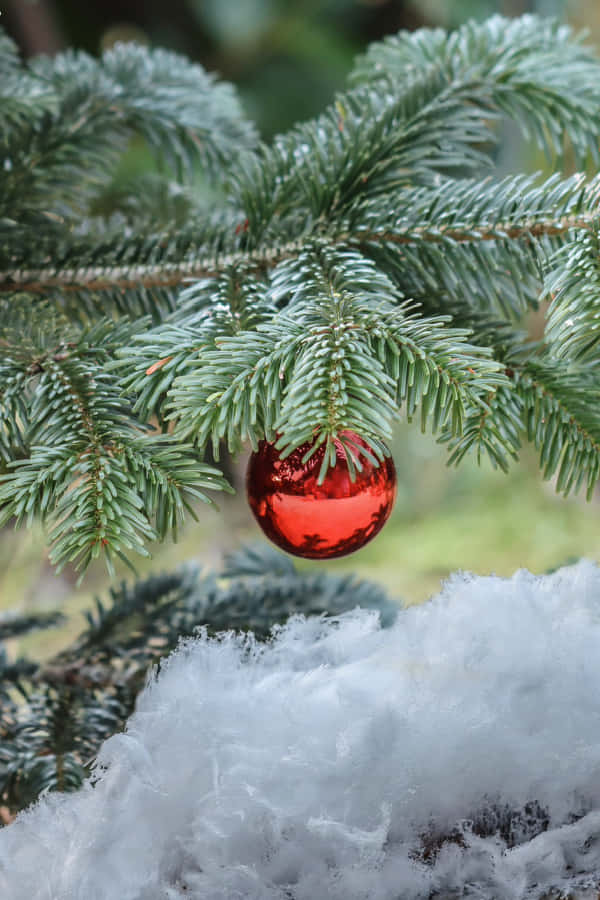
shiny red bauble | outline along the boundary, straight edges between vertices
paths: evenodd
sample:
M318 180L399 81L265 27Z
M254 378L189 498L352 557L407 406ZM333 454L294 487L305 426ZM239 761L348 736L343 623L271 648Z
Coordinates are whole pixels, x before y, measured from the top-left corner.
M263 532L279 547L289 553L306 558L317 559L340 557L360 549L380 531L390 514L396 495L396 471L391 457L386 457L377 467L361 454L362 471L356 473L355 480L351 481L345 450L337 439L335 443L337 457L335 465L329 468L321 485L317 483L325 450L323 444L304 465L301 460L312 446L307 442L283 460L272 442L261 441L257 451L251 455L247 469L246 486L249 505ZM345 432L343 436L353 443L368 448L364 441L352 432Z

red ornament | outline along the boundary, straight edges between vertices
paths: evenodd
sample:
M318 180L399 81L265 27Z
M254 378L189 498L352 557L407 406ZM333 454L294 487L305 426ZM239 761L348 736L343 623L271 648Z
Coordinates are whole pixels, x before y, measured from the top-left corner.
M321 559L344 556L361 548L380 531L390 514L396 495L396 471L391 457L386 457L377 467L361 454L362 469L352 482L348 469L345 451L339 440L335 440L337 458L334 466L329 468L321 485L317 484L325 449L323 444L304 465L301 459L310 448L310 443L304 444L283 460L274 444L263 440L249 459L246 477L246 489L250 507L264 533L279 547L289 553L306 558ZM354 432L345 432L343 436L353 443L368 449L368 445Z

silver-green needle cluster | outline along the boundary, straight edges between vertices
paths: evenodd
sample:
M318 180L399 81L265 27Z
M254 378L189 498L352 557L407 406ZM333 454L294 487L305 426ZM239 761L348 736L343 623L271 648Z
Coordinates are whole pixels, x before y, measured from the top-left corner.
M415 418L448 445L453 463L471 451L506 469L526 438L538 447L543 476L556 478L559 491L592 490L600 474L600 179L584 174L600 157L600 60L569 28L531 16L467 24L454 33L424 29L375 43L357 63L346 90L319 116L264 144L245 118L233 89L176 54L123 44L97 60L78 52L22 65L9 38L0 36L0 521L45 519L54 562L85 567L93 558L145 553L145 543L171 532L197 499L228 484L204 453L225 443L233 451L267 437L287 453L309 440L325 446L321 477L335 461L335 439L348 429L361 435L380 459L397 417ZM545 152L555 175L494 178L499 119L507 116ZM115 186L113 172L133 138L144 140L160 162L155 173ZM534 343L527 337L525 317L544 308L545 334ZM352 470L364 462L356 445L345 442ZM559 174L574 162L583 174Z

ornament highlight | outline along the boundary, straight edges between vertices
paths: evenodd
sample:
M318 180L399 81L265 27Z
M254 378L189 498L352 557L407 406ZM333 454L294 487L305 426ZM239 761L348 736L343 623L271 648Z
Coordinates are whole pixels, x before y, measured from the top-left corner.
M293 555L314 559L334 558L349 554L361 548L379 532L389 517L395 499L397 485L395 468L391 457L386 457L377 467L361 454L362 470L351 480L345 451L339 440L335 441L337 458L334 466L329 468L322 484L317 484L325 449L323 444L304 465L301 458L310 450L311 443L305 443L283 460L274 444L263 440L249 459L246 476L246 488L249 505L261 529L274 544ZM353 443L368 449L368 445L354 432L343 432L344 437Z

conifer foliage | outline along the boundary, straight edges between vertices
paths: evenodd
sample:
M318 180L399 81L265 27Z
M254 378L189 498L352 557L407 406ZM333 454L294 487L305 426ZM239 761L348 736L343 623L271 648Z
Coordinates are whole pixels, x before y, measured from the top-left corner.
M0 405L0 521L46 521L53 563L85 568L93 558L146 553L146 542L174 532L186 511L228 485L217 468L205 462L206 445L226 441L232 450L266 436L288 452L316 434L334 464L334 440L345 428L360 433L380 459L397 416L414 417L449 445L451 462L474 450L505 470L525 438L536 444L544 477L556 476L559 491L592 490L600 473L600 287L598 248L600 181L585 175L493 178L498 119L506 115L543 149L552 165L598 163L600 124L600 62L567 27L530 16L467 24L455 33L424 29L374 44L355 66L347 87L317 119L299 125L266 146L244 117L233 89L172 52L120 45L96 59L74 51L23 66L6 35L0 41ZM133 138L144 140L158 160L158 173L115 187L113 174ZM528 313L547 303L546 332L536 344L528 341L521 326Z
M129 586L125 584L111 590L109 604L97 598L95 609L86 613L87 627L72 644L42 665L26 657L10 663L1 643L24 632L60 624L60 614L0 617L0 804L10 815L29 805L45 790L71 791L78 788L89 774L101 742L124 727L151 668L160 669L160 660L175 648L179 640L201 632L208 636L229 630L250 631L261 641L269 637L272 628L298 613L315 616L335 616L356 606L378 610L383 626L394 621L398 608L377 585L348 576L299 573L290 559L267 545L249 546L229 555L221 572L215 573L189 566L177 572L153 576Z

